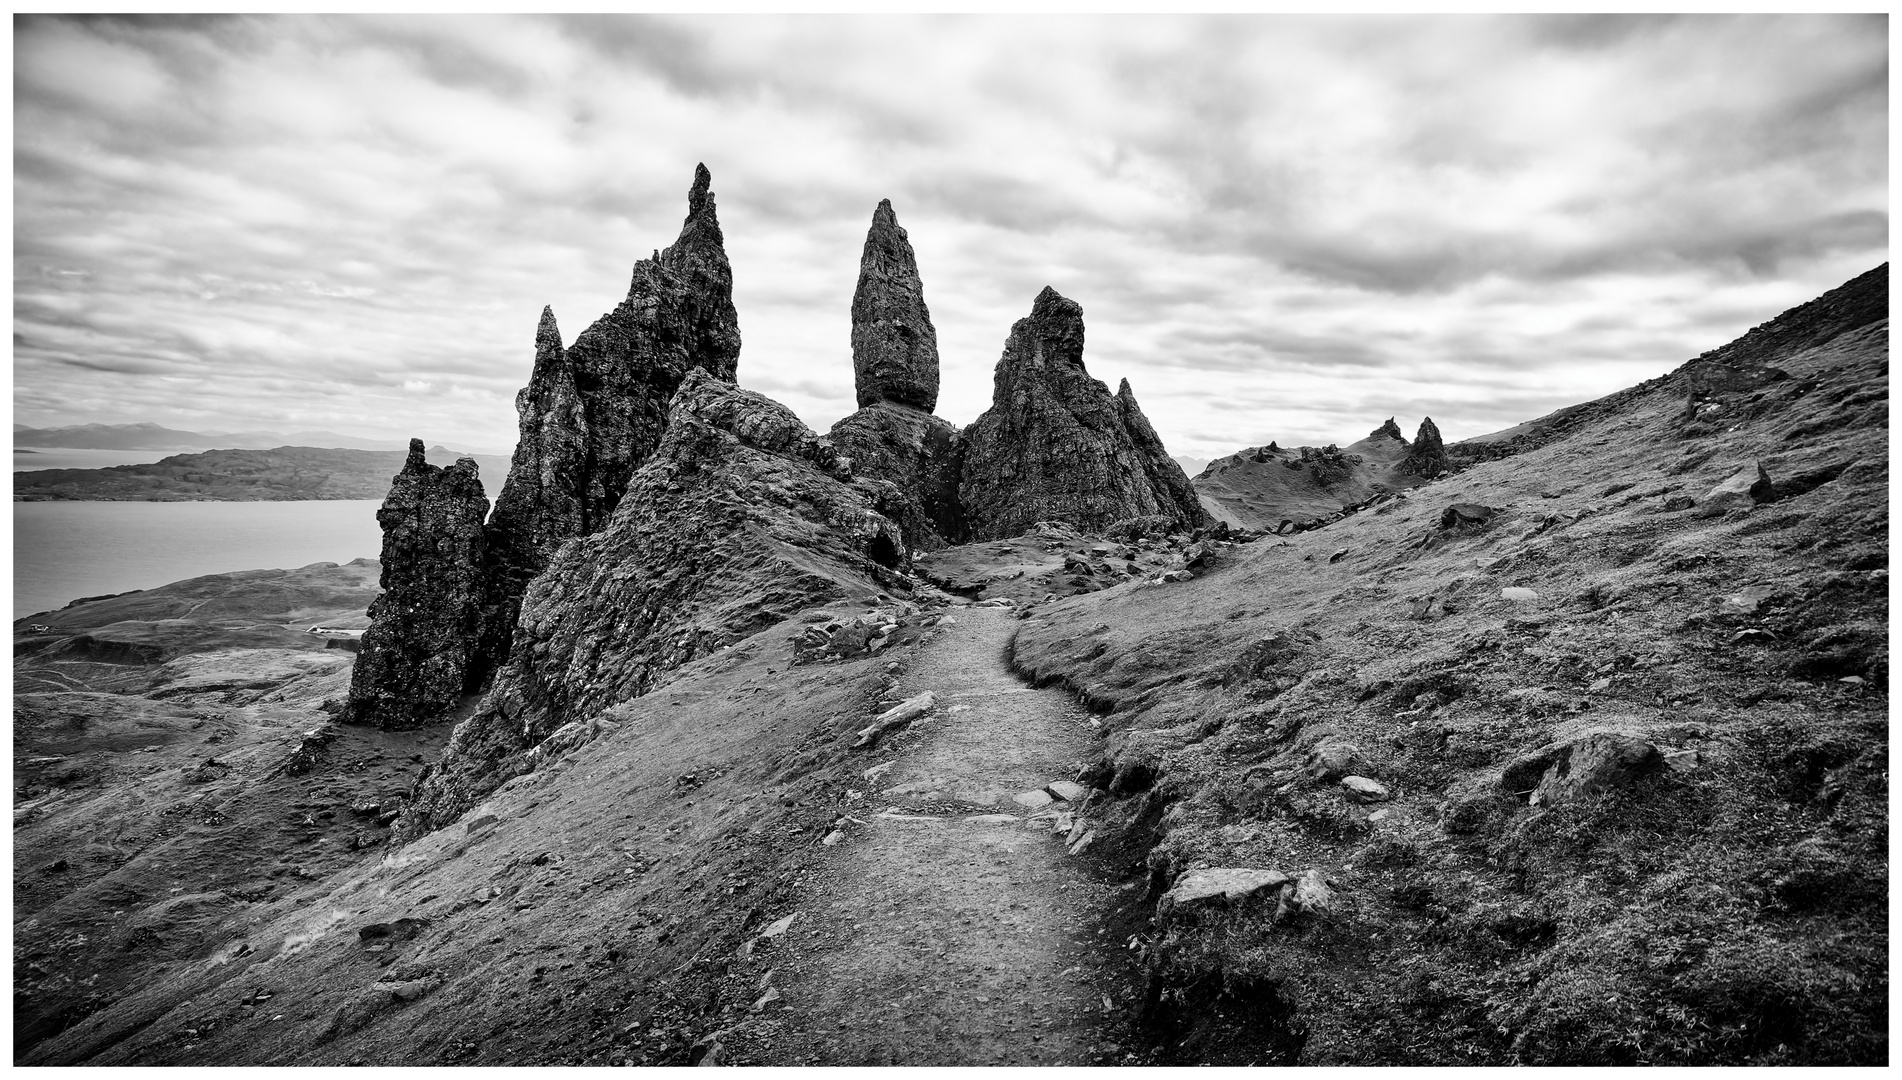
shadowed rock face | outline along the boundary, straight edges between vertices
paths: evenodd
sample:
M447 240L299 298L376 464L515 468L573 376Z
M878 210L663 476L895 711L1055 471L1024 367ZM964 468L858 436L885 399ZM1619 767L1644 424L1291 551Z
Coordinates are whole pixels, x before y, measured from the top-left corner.
M520 441L489 527L497 626L490 631L488 650L499 659L504 654L521 593L562 541L602 529L620 501L633 471L653 453L665 430L668 405L684 376L696 368L728 382L735 376L740 343L730 271L706 166L697 166L686 219L674 245L635 265L628 298L563 349L552 311L545 309L537 332L535 368L528 385L517 395Z
M1449 467L1449 460L1438 428L1429 417L1422 420L1412 445L1402 467L1405 471L1428 478L1434 477Z
M912 406L928 413L935 409L940 383L940 367L935 331L925 304L916 259L905 230L898 224L888 199L878 205L863 250L860 272L852 304L852 345L858 405L862 408L884 401Z
M827 436L840 453L849 458L854 475L890 481L901 495L891 512L913 549L932 550L968 540L969 532L958 491L962 449L956 426L941 418L903 405L879 401L838 422Z
M381 594L370 606L371 627L364 633L351 684L346 719L391 730L419 726L454 708L461 696L477 689L489 671L478 650L486 597L484 520L489 508L474 461L464 458L446 469L426 463L421 439L412 439L408 458L377 515L383 530Z
M652 690L669 672L768 628L810 605L897 588L910 557L901 530L877 508L896 494L889 483L848 479L833 450L779 403L694 370L682 381L659 449L634 477L607 528L560 548L524 596L511 654L474 716L458 726L441 761L422 785L398 834L412 837L452 821L506 780L532 768L534 748L567 725L588 722L606 709Z
M1063 520L1084 531L1100 529L1122 518L1163 515L1191 528L1208 520L1179 465L1167 455L1125 382L1118 395L1111 395L1103 383L1090 377L1083 363L1084 330L1081 307L1046 287L1036 300L1030 316L1015 323L995 371L994 404L967 429L959 493L974 540L1015 536L1040 520Z

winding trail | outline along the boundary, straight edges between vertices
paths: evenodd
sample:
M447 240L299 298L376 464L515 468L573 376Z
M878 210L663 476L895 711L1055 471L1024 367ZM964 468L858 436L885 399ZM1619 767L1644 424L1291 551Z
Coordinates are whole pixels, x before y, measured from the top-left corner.
M1052 819L1067 805L1059 802L1038 814L1012 797L1073 776L1096 752L1088 713L1062 691L1032 689L1008 671L1004 652L1016 622L1007 609L953 608L950 622L926 642L896 685L895 697L935 694L934 717L865 757L866 767L895 762L869 789L872 814L854 814L843 841L829 850L802 913L774 950L774 970L760 984L783 995L764 1010L750 1057L763 1063L843 1065L1078 1065L1115 1060L1134 987L1135 967L1123 946L1136 885L1115 883L1092 856L1070 857Z

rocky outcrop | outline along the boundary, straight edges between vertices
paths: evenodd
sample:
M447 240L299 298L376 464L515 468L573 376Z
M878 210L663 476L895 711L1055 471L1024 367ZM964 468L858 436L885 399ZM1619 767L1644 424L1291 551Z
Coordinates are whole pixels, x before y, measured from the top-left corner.
M345 712L348 721L392 729L420 726L454 708L462 696L477 689L488 671L478 652L487 589L484 578L486 547L483 522L489 508L474 461L466 458L447 468L427 464L421 439L412 439L406 464L396 477L376 518L383 529L381 594L370 606L371 627L363 634Z
M914 548L933 549L965 541L968 534L957 492L961 458L957 427L930 413L936 404L940 375L935 333L922 294L922 283L905 230L898 225L888 199L879 203L866 239L852 309L852 345L859 411L835 424L828 437L850 461L855 474L890 481L902 495L892 514Z
M1084 530L1099 530L1120 519L1160 514L1176 519L1185 527L1198 527L1208 519L1179 465L1167 455L1124 382L1120 393L1112 396L1102 382L1090 377L1083 363L1084 330L1081 307L1046 287L1036 300L1030 316L1015 323L995 371L994 404L964 434L964 460L958 492L974 539L1014 536L1039 521L1060 520Z
M963 449L956 426L936 416L902 405L879 401L838 422L827 436L840 453L848 458L853 474L888 481L898 490L891 511L910 545L917 550L933 550L965 541L970 535L958 491Z
M1422 420L1413 443L1402 465L1403 470L1417 476L1429 478L1435 477L1448 468L1449 460L1439 430L1429 416Z
M1405 444L1406 440L1393 417L1389 417L1381 426L1370 432L1369 439L1385 437Z
M860 271L852 303L852 347L858 405L863 408L882 401L908 405L929 413L935 409L939 389L940 369L935 331L925 304L915 255L905 230L898 224L889 200L882 200L876 208L863 250Z
M672 403L662 444L633 478L606 529L561 547L524 596L509 661L473 716L457 727L441 760L424 782L398 832L411 837L451 821L509 778L533 768L536 746L570 724L590 721L605 709L650 691L670 672L756 634L815 604L903 589L909 554L901 531L877 506L895 494L887 482L849 479L833 450L781 405L698 371L689 371Z
M676 243L635 265L627 298L563 349L552 311L545 309L538 327L534 373L517 398L520 442L489 528L496 596L502 627L498 653L502 650L522 591L563 541L602 529L619 503L635 470L654 452L664 434L670 401L688 371L700 370L728 382L735 376L741 340L732 295L732 279L706 166L699 165L690 191L688 213Z

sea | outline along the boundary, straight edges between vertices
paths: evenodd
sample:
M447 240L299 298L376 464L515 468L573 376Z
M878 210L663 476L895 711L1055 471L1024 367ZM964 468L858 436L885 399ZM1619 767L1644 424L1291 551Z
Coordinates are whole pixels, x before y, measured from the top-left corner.
M155 587L191 577L262 568L294 568L325 561L338 563L381 554L381 531L375 519L380 500L216 502L57 501L13 503L13 618L55 609L77 598Z

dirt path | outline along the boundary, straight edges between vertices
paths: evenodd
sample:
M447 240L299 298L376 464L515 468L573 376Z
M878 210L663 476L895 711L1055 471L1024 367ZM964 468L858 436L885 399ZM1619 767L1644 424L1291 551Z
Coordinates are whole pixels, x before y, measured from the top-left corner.
M842 842L830 849L799 917L768 947L760 994L780 993L734 1040L735 1059L774 1064L875 1065L1045 1065L1108 1062L1120 1058L1120 1025L1135 992L1122 915L1136 897L1135 885L1116 882L1090 856L1071 857L1053 823L1064 802L1037 812L1012 798L1076 776L1079 764L1096 755L1087 713L1060 690L1033 690L1008 672L1003 653L1016 622L1005 609L962 608L902 674L894 695L906 699L930 690L938 699L933 719L866 758L867 767L894 762L868 789L870 813L855 813Z

